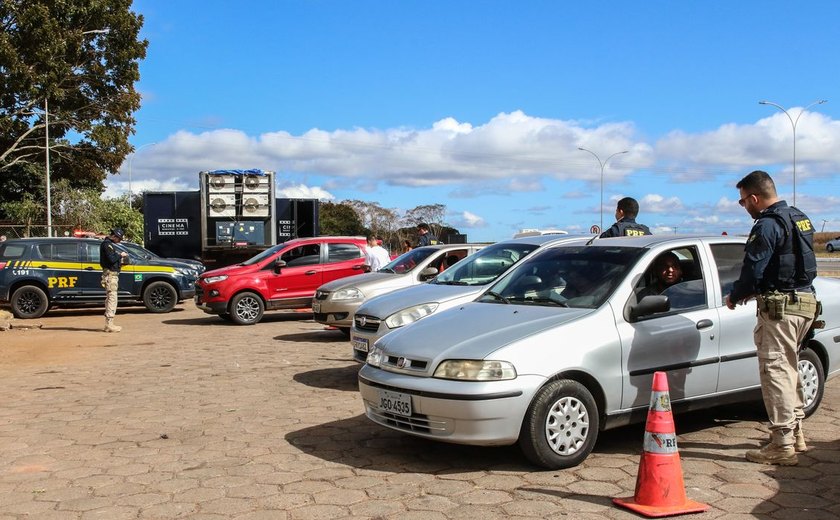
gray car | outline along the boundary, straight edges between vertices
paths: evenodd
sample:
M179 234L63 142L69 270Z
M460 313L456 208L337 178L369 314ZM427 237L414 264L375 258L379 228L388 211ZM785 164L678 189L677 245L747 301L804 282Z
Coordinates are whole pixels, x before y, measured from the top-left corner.
M539 235L535 233L529 236L507 240L491 245L459 262L427 283L404 288L365 300L355 312L351 332L351 340L354 360L364 363L370 346L385 334L437 312L471 301L489 285L517 262L539 248L583 238L561 234Z
M415 248L399 256L377 272L367 273L350 278L331 281L320 286L312 299L312 307L315 321L341 330L349 336L353 315L364 300L399 289L427 282L457 262L483 248L484 244L451 244L449 245L434 245Z
M372 348L357 378L367 417L380 425L420 437L463 444L506 445L518 443L528 460L547 469L577 466L593 450L599 431L645 419L654 372L666 371L675 411L712 406L735 400L753 400L760 395L757 359L752 336L756 310L754 300L729 311L723 301L740 272L745 242L743 237L684 237L672 235L595 240L590 244L559 245L536 252L502 276L473 302L454 307L384 336ZM824 309L825 328L816 331L799 356L807 415L819 407L826 381L840 371L840 344L834 339L840 335L840 280L817 278L814 284ZM654 285L652 265L656 257L669 252L678 255L684 277L661 294L638 297Z

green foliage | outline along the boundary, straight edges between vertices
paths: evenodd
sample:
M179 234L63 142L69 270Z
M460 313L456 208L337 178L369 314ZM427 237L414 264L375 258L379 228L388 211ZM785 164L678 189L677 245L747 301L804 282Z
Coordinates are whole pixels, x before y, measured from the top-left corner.
M44 192L46 124L49 123L51 180L67 179L74 187L100 190L108 173L115 173L131 149L128 138L134 131L134 113L140 106L140 95L133 86L139 79L139 61L145 57L148 41L138 39L143 17L131 11L131 0L0 0L0 156L0 203L19 199L19 191L26 188ZM45 100L49 117L45 118Z
M361 236L367 234L368 230L363 225L354 209L349 204L339 203L321 202L319 206L320 235L331 236L347 235L352 236Z

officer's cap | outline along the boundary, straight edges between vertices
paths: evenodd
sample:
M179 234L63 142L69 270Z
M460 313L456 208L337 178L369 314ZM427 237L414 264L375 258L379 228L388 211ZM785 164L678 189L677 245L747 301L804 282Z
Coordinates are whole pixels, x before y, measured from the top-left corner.
M124 231L120 228L113 228L110 232L111 235L121 240L124 238Z

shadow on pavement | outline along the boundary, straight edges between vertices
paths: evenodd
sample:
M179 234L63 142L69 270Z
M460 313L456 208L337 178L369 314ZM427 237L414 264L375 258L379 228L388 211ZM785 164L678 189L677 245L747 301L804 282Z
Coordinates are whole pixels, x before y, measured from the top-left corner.
M361 364L353 363L354 364L346 367L314 370L306 372L298 373L293 376L294 381L312 387L338 390L343 391L358 391L357 375L362 366Z
M273 338L279 341L302 342L329 343L346 343L348 347L348 356L350 351L350 345L348 337L338 330L315 330L306 332L278 335Z

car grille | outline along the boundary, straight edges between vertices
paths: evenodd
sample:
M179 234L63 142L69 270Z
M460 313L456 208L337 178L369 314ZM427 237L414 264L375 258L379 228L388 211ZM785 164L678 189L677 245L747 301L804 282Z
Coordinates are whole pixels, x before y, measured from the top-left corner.
M402 430L429 434L432 435L444 435L447 430L447 424L443 421L438 421L430 420L427 415L419 414L414 414L409 417L401 416L381 411L377 408L368 405L369 416L373 421L383 425Z
M319 300L326 300L331 292L317 290L314 296L314 299Z
M363 315L355 314L354 317L354 322L355 328L361 331L375 332L379 329L381 321L379 318L373 316L367 315Z
M417 372L425 372L428 366L428 361L424 360L414 359L399 356L387 355L381 361L380 368L387 371L404 373L417 375Z

